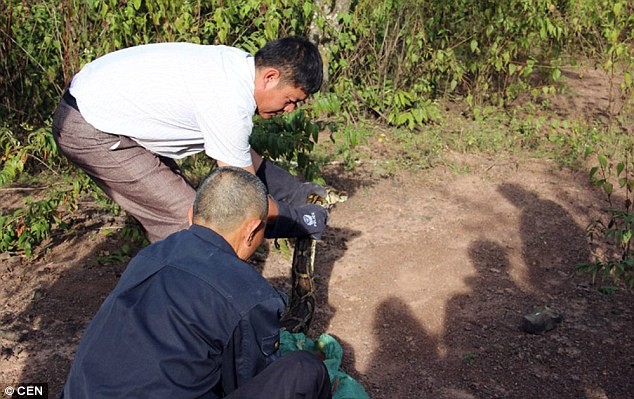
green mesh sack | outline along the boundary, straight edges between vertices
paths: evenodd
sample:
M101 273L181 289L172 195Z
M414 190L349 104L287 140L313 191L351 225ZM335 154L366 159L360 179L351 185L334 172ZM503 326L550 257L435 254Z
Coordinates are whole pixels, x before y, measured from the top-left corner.
M305 350L314 353L322 359L328 371L333 392L333 399L369 399L369 397L361 385L341 369L341 365L343 354L342 346L331 336L327 334L322 334L315 342L301 333L290 333L286 331L281 331L280 336L280 348L282 355L298 350Z

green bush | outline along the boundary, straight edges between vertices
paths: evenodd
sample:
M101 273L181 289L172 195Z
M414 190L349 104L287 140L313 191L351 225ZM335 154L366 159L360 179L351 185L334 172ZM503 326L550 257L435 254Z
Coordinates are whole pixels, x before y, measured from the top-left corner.
M269 120L257 119L250 141L254 150L266 158L280 162L288 169L293 170L301 175L308 181L317 180L320 176L317 165L311 161L310 154L319 139L319 134L323 129L322 125L313 122L304 110L300 109L286 116L279 116Z
M18 179L23 173L37 175L40 171L45 170L54 173L62 164L66 164L64 160L60 155L54 141L50 125L47 123L38 128L23 124L16 129L16 131L7 127L0 127L0 149L3 151L0 154L0 160L2 164L0 171L0 186L10 183Z
M634 64L634 3L626 0L512 0L499 2L391 0L330 1L270 0L86 0L53 0L38 2L5 0L0 3L0 118L3 122L0 138L0 184L7 185L23 177L57 173L57 178L84 179L57 154L47 124L65 86L81 66L102 55L121 48L150 42L183 41L205 44L226 44L254 52L269 40L286 35L305 35L317 42L327 65L327 85L303 111L282 119L258 122L252 138L253 146L267 156L280 160L309 179L318 179L319 169L309 156L325 122L342 125L343 147L357 143L369 120L408 130L412 142L419 142L428 124L442 122L440 101L464 101L475 111L507 103L509 99L531 91L553 93L562 68L572 55L581 54L597 60L610 77L610 128L615 120L626 126L631 120L621 114L634 103L632 71ZM54 211L34 201L24 208L26 216L30 210L55 223ZM196 158L182 162L184 168L200 174L210 163ZM3 216L3 226L18 231L20 217ZM623 109L615 109L617 89L624 95ZM572 154L584 145L583 138L574 138ZM349 148L340 150L347 162L353 159ZM554 141L570 140L565 134L550 136ZM527 142L534 143L535 137L524 137ZM63 195L57 206L65 206ZM32 234L34 242L41 236Z
M608 206L604 210L604 216L592 222L586 229L591 242L597 239L604 245L599 252L595 253L595 261L577 266L578 271L590 273L594 282L599 275L603 279L612 279L616 281L624 281L630 288L634 288L634 247L633 243L634 227L634 209L633 205L634 185L634 158L632 158L633 148L628 149L624 161L616 163L611 162L607 157L602 155L598 157L599 165L592 168L590 174L591 182L603 192Z

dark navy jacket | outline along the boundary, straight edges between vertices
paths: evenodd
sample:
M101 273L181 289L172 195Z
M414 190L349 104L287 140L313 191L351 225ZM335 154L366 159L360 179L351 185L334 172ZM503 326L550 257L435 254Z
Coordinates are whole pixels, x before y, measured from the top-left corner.
M176 233L144 249L131 261L114 290L104 302L83 336L62 394L65 399L106 398L217 398L229 393L246 382L279 357L279 318L285 306L283 299L253 267L239 259L226 241L216 233L204 227L195 225L189 229Z

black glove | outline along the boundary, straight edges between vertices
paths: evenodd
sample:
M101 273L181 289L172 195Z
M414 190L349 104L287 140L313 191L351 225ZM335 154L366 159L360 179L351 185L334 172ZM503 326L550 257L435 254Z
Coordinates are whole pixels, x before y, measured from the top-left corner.
M278 214L276 221L273 225L267 225L265 232L265 238L292 238L309 236L314 239L321 239L321 236L326 227L328 217L328 213L326 209L320 206L311 204L294 207L282 202L277 202Z
M316 194L322 197L326 197L327 193L325 188L315 183L309 182L303 182L285 170L277 166L271 162L263 159L261 164L256 173L256 174L264 183L270 194L275 200L284 202L296 206L304 205L309 195Z

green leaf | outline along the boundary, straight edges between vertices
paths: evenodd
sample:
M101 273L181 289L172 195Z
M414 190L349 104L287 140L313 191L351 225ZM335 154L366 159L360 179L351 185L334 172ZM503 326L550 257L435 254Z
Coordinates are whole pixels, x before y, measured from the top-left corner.
M475 53L478 48L478 42L474 39L473 39L470 44L471 51Z
M609 195L611 195L613 192L613 186L611 183L607 182L604 182L602 186L603 190Z
M561 70L559 68L555 68L552 72L552 77L553 81L557 81L560 78L561 74Z
M623 3L619 2L618 2L613 5L613 10L615 17L621 16L620 15L623 7Z
M599 155L598 158L598 160L602 168L606 168L607 166L608 161L607 157L603 155Z
M619 187L625 187L628 181L628 179L624 177L625 178L620 178L619 181Z
M621 176L619 175L623 172L625 165L623 162L619 162L617 165L617 176Z
M302 5L303 10L304 18L308 18L311 15L313 7L311 2L304 2L303 7Z

